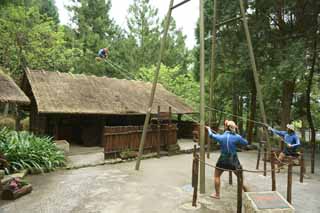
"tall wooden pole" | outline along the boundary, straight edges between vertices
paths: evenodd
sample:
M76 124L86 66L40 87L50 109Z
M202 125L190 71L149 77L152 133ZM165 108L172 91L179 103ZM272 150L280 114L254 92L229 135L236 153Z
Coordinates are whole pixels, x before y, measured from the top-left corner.
M267 120L265 111L263 98L259 81L259 76L256 65L254 53L250 34L247 20L245 11L244 6L243 0L239 0L240 4L240 8L244 27L246 37L248 45L250 58L251 63L252 67L255 84L259 103L260 110L263 121L263 123L267 124ZM266 144L268 152L269 154L271 150L271 147L269 141L269 136L266 127L264 128L264 132L266 139Z
M164 52L166 40L170 23L172 11L174 0L170 0L170 3L168 11L166 18L165 28L163 36L161 40L160 51L154 78L153 83L152 89L146 115L144 124L143 131L139 147L139 152L135 168L137 170L139 170L142 157L143 151L144 146L147 133L147 131L151 113L153 103L157 84L158 80L161 63Z
M217 12L217 4L218 0L214 0L213 7L212 34L212 41L211 66L210 85L209 101L209 105L211 109L213 108L214 94L214 80L215 76L216 52L216 32ZM213 111L211 110L209 110L209 118L208 118L210 128L212 125L213 115ZM208 148L207 157L210 158L210 146L211 144L209 139L207 144Z
M200 161L201 159L200 166L200 193L203 194L205 193L205 163L204 165L205 159L205 129L205 90L204 86L205 82L205 75L204 71L205 67L204 63L205 59L204 48L204 0L200 0L200 53Z

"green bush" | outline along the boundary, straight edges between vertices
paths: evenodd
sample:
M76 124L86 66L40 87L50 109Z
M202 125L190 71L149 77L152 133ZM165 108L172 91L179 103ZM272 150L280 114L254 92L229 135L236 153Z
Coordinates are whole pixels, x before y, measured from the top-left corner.
M6 128L0 129L0 152L3 154L10 165L6 172L9 173L23 169L27 169L33 172L44 172L51 171L58 167L65 166L65 160L63 152L58 149L49 137L38 137L32 134L25 131L19 132L9 130Z

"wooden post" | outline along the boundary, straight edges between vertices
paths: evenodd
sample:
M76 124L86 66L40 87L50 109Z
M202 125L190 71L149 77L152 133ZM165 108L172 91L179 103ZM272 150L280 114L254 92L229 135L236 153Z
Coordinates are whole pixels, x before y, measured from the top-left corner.
M160 106L158 106L158 112L157 127L157 138L158 142L157 147L157 157L160 158L161 141L161 131L160 116Z
M171 125L172 121L172 109L170 105L169 107L169 122Z
M242 168L241 166L240 170L237 171L237 213L241 213L242 211L242 197L243 181L243 173Z
M54 118L54 131L53 129L54 138L55 140L59 140L59 118Z
M196 162L195 158L196 156L196 145L194 145L193 152L193 156L192 171L192 187L195 187L195 168L196 164L195 166Z
M288 170L287 186L287 200L291 205L292 201L292 165L293 167L292 163L293 165L292 159L291 157L287 158L289 159Z
M271 161L271 169L272 185L272 191L276 191L276 177L275 172L276 174L275 169L275 163L274 165L275 161L274 156L274 151L272 151L271 156L270 163Z
M204 61L205 63L204 40L204 0L200 0L200 5L199 3L200 9L200 158L201 162L200 167L200 193L203 194L205 193L205 163L204 165L205 159L205 145L204 141L205 133L205 90L204 86L205 82L205 75L204 71L205 67Z
M266 144L264 144L264 171L263 175L266 176L267 174L267 153Z
M166 18L165 27L163 36L161 40L160 51L154 78L150 97L149 101L146 115L143 128L143 132L141 138L139 146L139 151L136 163L135 170L139 170L143 152L145 141L147 134L151 112L155 94L157 84L163 55L164 53L165 45L169 27L171 18L172 8L174 1L175 0L170 0L170 2L168 12Z
M300 154L300 182L303 183L304 173L305 173L304 160L304 154L303 149Z
M216 32L217 12L217 4L218 0L214 0L213 3L213 10L212 29L212 37L211 64L210 86L209 99L209 105L211 109L212 107L213 109L214 93L214 79L215 75L216 53ZM212 122L214 115L213 117L213 112L210 108L209 112L209 116L208 120L209 122L209 126L212 127ZM207 146L208 147L207 158L210 158L210 154L211 144L209 140Z
M197 153L195 156L195 160L194 175L194 186L193 197L192 206L196 207L197 205L197 201L198 185L198 178L199 174L198 176L199 166L199 156Z
M251 62L254 79L257 93L257 97L259 102L260 112L262 117L263 123L267 124L267 120L265 111L263 98L259 81L259 76L256 65L254 53L250 34L244 6L243 0L239 0L240 6L241 15L242 15L243 24L245 31L247 41L249 50L250 60ZM266 144L269 154L271 150L271 146L269 142L269 137L268 132L266 126L264 129L264 133L266 140Z
M257 159L256 168L258 171L260 162L261 154L261 150L262 146L261 148L262 144L261 146L262 142L263 141L259 141L259 145Z
M207 158L210 159L211 144L211 142L210 138L208 134L206 134L207 146Z
M233 184L232 175L232 171L229 171L229 185L232 185Z
M157 157L160 158L161 144L161 126L159 120L157 123L157 142L158 140L157 149Z
M5 118L8 114L9 110L9 103L5 103L4 112L3 110L3 115Z
M20 110L17 104L14 105L15 113L15 129L16 131L20 131L21 129L21 117Z

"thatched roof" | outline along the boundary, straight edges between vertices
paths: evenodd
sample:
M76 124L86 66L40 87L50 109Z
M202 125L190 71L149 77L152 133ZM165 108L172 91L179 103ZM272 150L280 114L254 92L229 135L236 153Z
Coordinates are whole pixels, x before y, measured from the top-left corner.
M18 87L12 78L4 73L0 70L0 103L10 103L25 104L29 104L30 102L29 98L24 94L22 90Z
M91 76L58 72L36 71L26 70L26 76L28 81L37 105L37 109L39 113L56 113L79 114L126 114L130 113L139 114L145 114L147 109L152 84L146 82L112 78ZM182 114L193 113L192 108L186 104L178 97L165 89L162 85L158 84L154 104L153 103L152 113L156 113L158 104L162 111L167 111L170 105L172 108L172 112Z

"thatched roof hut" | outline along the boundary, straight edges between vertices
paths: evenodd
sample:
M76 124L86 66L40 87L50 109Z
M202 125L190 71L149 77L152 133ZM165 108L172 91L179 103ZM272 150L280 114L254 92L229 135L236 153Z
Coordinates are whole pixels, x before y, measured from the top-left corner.
M146 114L152 84L147 82L103 77L89 76L76 74L56 72L51 72L35 70L26 70L23 81L23 90L31 100L30 111L30 130L36 133L51 135L56 139L65 139L82 144L98 144L102 137L96 137L103 135L103 128L106 126L117 126L142 125ZM152 110L152 114L158 114L158 105L162 110L168 111L171 106L172 113L180 115L194 113L192 108L186 104L178 97L159 84L156 91L155 98Z
M146 82L112 78L81 75L77 74L55 72L39 71L31 71L27 70L26 75L27 79L31 87L32 92L36 102L38 114L39 113L89 114L145 114L146 112L152 85ZM157 105L164 109L171 107L173 113L184 114L193 113L193 110L178 97L172 93L166 90L163 86L159 84L156 93L152 113L157 113Z
M29 104L30 102L29 98L25 95L21 89L19 88L11 77L4 73L0 70L0 103L14 103L24 105Z

